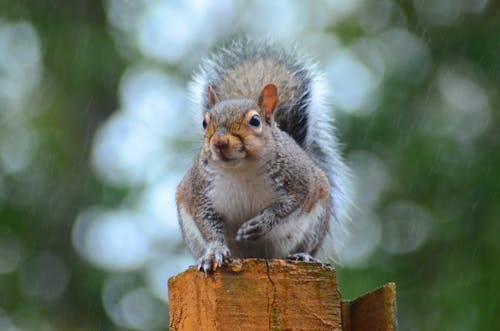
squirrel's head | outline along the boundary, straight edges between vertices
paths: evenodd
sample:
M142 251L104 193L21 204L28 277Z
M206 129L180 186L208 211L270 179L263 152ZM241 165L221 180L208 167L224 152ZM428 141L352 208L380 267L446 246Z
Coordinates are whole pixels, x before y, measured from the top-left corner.
M273 84L268 84L263 89L258 100L246 99L233 99L220 101L212 87L208 85L208 97L209 111L205 112L203 123L205 144L204 149L211 160L225 167L235 166L246 160L256 159L270 137L270 128L273 123L273 113L278 101L277 87Z

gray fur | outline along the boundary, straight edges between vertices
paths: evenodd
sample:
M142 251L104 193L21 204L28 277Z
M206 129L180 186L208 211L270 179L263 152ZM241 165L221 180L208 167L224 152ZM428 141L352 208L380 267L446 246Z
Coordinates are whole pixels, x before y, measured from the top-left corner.
M316 254L328 231L332 214L336 226L341 226L348 220L349 190L349 174L340 154L333 133L330 111L325 102L326 97L323 79L312 62L294 49L283 49L267 41L253 42L248 40L235 42L204 62L192 85L193 97L199 115L205 115L205 140L197 159L177 188L176 199L182 233L187 245L198 261L199 269L207 273L222 265L228 257L245 257L309 259ZM274 84L278 90L277 106L273 109L276 100L273 93L270 111L260 97L268 84ZM264 120L258 129L251 128L244 116L258 110ZM209 106L208 85L213 91Z

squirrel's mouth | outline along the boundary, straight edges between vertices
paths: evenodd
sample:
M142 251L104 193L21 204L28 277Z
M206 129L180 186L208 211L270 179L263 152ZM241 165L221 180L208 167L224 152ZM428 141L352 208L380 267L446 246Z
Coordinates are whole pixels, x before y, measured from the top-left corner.
M224 164L227 165L235 165L242 161L244 157L245 156L240 155L236 156L237 157L231 155L231 156L226 155L224 152L220 151L212 154L212 159L218 163Z
M232 151L215 148L214 150L213 148L211 155L211 159L218 164L224 165L227 166L233 166L238 164L243 161L246 156L246 153L242 150Z

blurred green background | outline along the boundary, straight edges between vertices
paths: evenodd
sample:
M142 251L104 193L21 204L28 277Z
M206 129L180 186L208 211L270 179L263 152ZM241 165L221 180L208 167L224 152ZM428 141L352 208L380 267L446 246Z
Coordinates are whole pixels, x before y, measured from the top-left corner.
M356 203L350 237L339 237L336 258L341 292L345 298L354 298L389 281L397 282L399 330L496 330L500 328L499 298L500 250L500 2L484 0L402 1L335 0L311 2L299 1L170 1L148 0L70 1L0 0L0 330L166 330L168 326L167 278L193 263L181 241L174 208L173 192L200 143L201 124L191 118L187 84L193 71L210 51L239 35L270 36L286 44L294 43L317 59L329 84L339 139L344 145L344 153L355 175ZM323 255L330 258L334 253L327 248Z

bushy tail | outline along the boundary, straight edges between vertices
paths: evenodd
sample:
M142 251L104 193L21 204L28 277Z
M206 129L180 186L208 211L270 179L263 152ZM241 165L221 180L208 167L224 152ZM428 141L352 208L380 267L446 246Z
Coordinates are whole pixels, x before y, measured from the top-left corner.
M332 215L336 221L333 225L342 227L349 220L350 198L350 175L341 155L339 146L334 135L333 114L329 105L327 105L326 86L323 75L318 71L317 66L310 58L293 48L283 48L268 40L258 42L247 39L235 41L204 61L191 87L196 110L200 116L208 109L207 85L211 85L221 100L239 98L257 98L265 85L272 83L278 86L279 102L275 111L275 119L280 129L288 133L308 154L321 169L328 175L332 188Z

